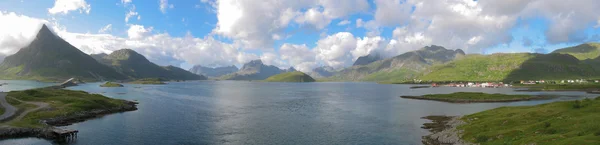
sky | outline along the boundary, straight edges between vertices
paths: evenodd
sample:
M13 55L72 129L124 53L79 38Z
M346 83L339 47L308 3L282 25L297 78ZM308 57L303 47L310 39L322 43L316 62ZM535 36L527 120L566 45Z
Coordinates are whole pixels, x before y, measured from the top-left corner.
M266 64L284 68L293 67L306 73L319 66L329 66L339 69L351 66L358 57L374 53L390 57L431 45L443 46L448 49L461 49L468 53L479 53L483 54L529 52L548 53L556 49L577 45L583 43L600 41L600 1L594 0L384 0L143 0L1 0L0 5L0 58L13 54L30 43L42 24L46 24L58 35L82 51L89 54L106 53L125 48L132 49L144 55L151 61L160 65L173 65L187 69L194 65L213 67L235 65L239 67L248 61L260 59Z

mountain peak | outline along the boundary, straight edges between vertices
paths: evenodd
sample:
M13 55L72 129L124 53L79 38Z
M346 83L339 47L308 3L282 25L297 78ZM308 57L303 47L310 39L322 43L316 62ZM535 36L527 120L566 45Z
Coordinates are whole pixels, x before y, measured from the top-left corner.
M107 56L109 58L107 59L118 60L133 60L148 61L144 56L131 49L121 49L113 52Z
M43 24L39 31L38 32L37 36L36 34L36 39L48 38L49 37L53 37L57 36L45 25L47 24Z

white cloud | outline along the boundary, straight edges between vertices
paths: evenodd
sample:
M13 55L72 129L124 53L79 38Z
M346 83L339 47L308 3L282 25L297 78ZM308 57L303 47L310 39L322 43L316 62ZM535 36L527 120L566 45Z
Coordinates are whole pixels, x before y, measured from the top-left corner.
M285 60L292 66L297 70L305 72L309 72L312 71L312 68L316 67L315 56L315 52L310 50L306 45L297 45L291 44L285 43L287 44L283 44L279 50L279 53L282 60Z
M99 33L107 33L111 31L112 31L112 24L109 24L101 28L98 32Z
M150 35L153 29L152 27L146 28L142 25L130 25L130 27L127 32L129 38L132 39L141 39L146 37Z
M173 4L169 4L168 1L169 0L160 0L159 10L160 8L160 10L163 14L167 12L167 9L171 9L175 7L174 6Z
M314 50L316 54L316 58L321 61L328 66L330 66L336 69L346 67L352 64L353 57L351 51L356 48L356 40L352 34L348 32L340 32L322 39L317 42L317 46Z
M130 18L136 16L137 16L137 19L140 20L141 18L142 17L138 14L139 13L135 11L136 9L135 5L132 5L128 12L126 14L125 18L125 22L128 23Z
M340 26L347 25L351 23L351 22L347 20L342 20L344 21L340 21L337 25Z
M70 11L79 10L81 14L82 13L84 12L88 15L91 9L91 5L89 4L84 0L56 0L53 7L47 10L50 14L54 14L61 13L66 14Z
M127 4L132 3L132 0L121 0L122 4Z
M274 36L287 36L284 32L292 20L299 24L306 24L317 29L323 29L334 19L347 16L354 13L362 12L368 10L369 6L367 0L348 0L343 3L333 0L316 0L298 1L276 0L247 1L231 0L217 0L213 5L217 12L217 26L213 31L214 34L218 34L232 39L237 43L248 49L271 49L276 38L283 38Z
M43 23L48 23L48 21L17 14L12 12L6 12L0 11L0 21L3 23L0 23L0 54L5 55L9 55L17 52L20 48L24 47L30 43L34 38Z
M408 4L404 1L398 0L375 0L374 2L377 8L376 8L374 16L376 21L380 24L383 25L394 26L403 24L408 22L410 17L412 6Z

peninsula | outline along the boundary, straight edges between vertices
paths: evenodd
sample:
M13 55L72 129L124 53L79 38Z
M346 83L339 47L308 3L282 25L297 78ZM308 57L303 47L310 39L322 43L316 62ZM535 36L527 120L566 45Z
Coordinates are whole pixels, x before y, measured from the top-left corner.
M481 103L502 102L507 102L524 101L531 100L548 99L552 97L546 96L522 95L518 95L496 94L491 94L476 92L455 92L457 93L445 94L432 94L420 96L401 96L401 98L411 99L424 100L429 100L445 102L456 103Z
M60 140L64 137L60 133L64 132L72 134L78 132L55 128L54 126L63 126L108 114L129 111L137 110L136 103L129 101L109 98L105 96L97 94L92 94L82 91L77 91L62 89L58 87L46 87L48 88L29 89L31 90L4 92L0 93L0 104L5 111L0 116L0 139L8 138L35 137L53 140Z

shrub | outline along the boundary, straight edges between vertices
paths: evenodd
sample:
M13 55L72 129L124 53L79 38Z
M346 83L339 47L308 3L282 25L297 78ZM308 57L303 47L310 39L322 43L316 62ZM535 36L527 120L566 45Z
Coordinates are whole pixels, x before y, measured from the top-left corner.
M487 142L489 138L490 137L488 137L484 135L480 135L476 137L476 142L480 143Z
M545 128L547 128L551 126L551 123L547 122L545 122L544 125Z
M577 100L575 101L574 102L572 106L574 109L579 109L584 107L582 103L580 102L582 101Z

